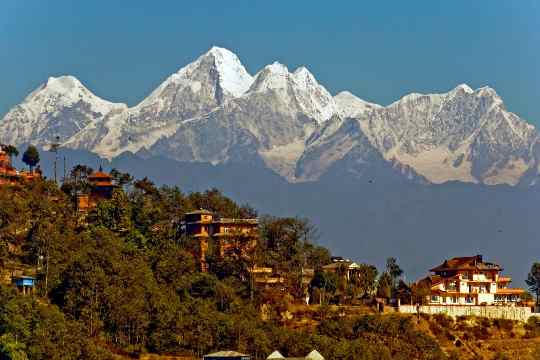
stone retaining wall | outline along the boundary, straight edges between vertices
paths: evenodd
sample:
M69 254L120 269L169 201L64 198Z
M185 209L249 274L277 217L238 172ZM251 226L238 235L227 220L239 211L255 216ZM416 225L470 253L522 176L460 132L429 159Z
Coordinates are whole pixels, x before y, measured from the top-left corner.
M507 306L472 306L450 305L446 306L434 305L419 306L419 312L432 315L437 314L444 314L454 318L461 316L471 316L484 317L494 319L508 319L526 322L531 316L540 316L540 314L532 313L530 307L521 307L517 306L513 307ZM398 311L402 313L417 314L417 307L413 305L400 305Z

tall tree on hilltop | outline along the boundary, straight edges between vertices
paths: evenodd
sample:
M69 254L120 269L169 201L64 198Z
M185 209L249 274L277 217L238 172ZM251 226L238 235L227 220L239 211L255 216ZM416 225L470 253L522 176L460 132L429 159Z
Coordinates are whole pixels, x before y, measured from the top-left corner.
M89 175L93 173L93 169L87 165L77 164L71 169L70 174L70 178L77 183L81 182L82 181L86 181Z
M376 288L376 283L378 272L376 267L372 265L364 264L360 264L358 271L359 275L356 279L356 285L358 288L361 297L365 297L372 294Z
M29 145L27 149L24 153L22 159L22 160L25 164L29 166L31 172L33 169L40 161L40 157L39 152L35 146L31 145Z
M77 164L70 170L69 177L65 179L62 185L62 190L67 194L74 198L77 194L82 193L87 193L90 189L90 185L88 181L88 176L94 171L91 167L81 164Z
M116 185L121 186L128 185L132 183L134 179L130 174L126 172L122 172L115 168L113 168L110 172L110 174L113 178L114 182L115 180Z
M391 257L387 259L386 264L386 271L390 276L392 280L392 288L395 288L396 284L396 280L403 274L403 270L401 269L397 263L397 262L396 258L392 257Z
M377 297L378 297L386 299L390 299L392 295L392 291L393 287L392 282L392 276L387 272L383 272L380 276L377 282Z
M333 295L337 289L337 285L339 280L337 275L333 273L329 273L317 270L310 284L312 289L319 289L319 304L322 305L327 303L326 295Z
M536 297L536 305L539 306L540 304L540 263L536 262L531 267L531 269L526 280L525 281L528 286L530 291L534 293Z

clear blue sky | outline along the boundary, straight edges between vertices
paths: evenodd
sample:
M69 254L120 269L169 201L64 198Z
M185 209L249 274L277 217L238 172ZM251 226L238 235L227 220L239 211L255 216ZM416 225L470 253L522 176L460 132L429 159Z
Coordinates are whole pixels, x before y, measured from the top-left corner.
M460 83L467 83L474 88L490 84L504 99L508 109L534 123L540 123L540 0L529 0L375 1L252 1L143 1L1 0L0 5L0 115L19 102L50 75L71 74L77 77L96 94L109 100L136 104L166 77L214 45L226 47L237 53L250 72L254 73L264 65L277 60L292 68L305 64L332 93L346 89L367 100L387 104L412 91L425 92L445 91Z

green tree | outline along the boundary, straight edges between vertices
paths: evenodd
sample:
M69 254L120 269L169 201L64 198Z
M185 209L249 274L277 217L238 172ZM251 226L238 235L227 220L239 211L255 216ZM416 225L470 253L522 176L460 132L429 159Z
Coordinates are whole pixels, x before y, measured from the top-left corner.
M93 169L90 167L86 165L81 164L77 164L71 169L70 174L71 179L78 183L78 182L87 181L89 175L93 174Z
M113 231L127 233L131 230L132 225L131 218L131 205L128 198L122 189L114 189L111 200L100 201L90 215L90 221L96 225L102 226Z
M35 166L40 162L40 157L39 152L35 146L31 145L29 145L27 149L24 153L22 159L22 160L25 164L29 166L30 170L31 172Z
M536 298L536 305L539 306L540 304L540 263L536 262L531 266L531 269L525 281L531 292L535 294Z
M133 178L130 174L126 172L122 172L115 168L113 168L110 172L110 174L113 178L114 182L119 186L123 186L131 184L133 182Z
M337 289L338 282L338 278L336 274L322 271L318 270L315 274L311 282L311 287L319 290L319 304L325 304L327 301L327 296L333 294Z
M392 280L392 287L395 288L397 279L403 274L403 270L401 269L397 263L397 259L393 257L391 257L387 259L386 264L386 271L390 276Z
M10 157L10 159L19 155L19 151L18 150L15 146L9 144L7 145L1 145L1 149Z
M391 276L388 272L383 272L380 276L377 283L377 296L382 298L389 299L391 299L390 298L392 294L393 284L392 285L393 280Z
M360 268L358 270L358 276L356 280L356 286L358 287L361 297L365 297L372 294L376 287L376 281L378 272L376 267L372 265L364 264L360 264Z

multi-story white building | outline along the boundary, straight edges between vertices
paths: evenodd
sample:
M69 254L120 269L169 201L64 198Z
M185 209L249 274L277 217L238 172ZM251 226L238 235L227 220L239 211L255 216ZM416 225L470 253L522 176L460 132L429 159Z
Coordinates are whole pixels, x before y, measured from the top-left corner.
M502 267L494 263L484 262L481 255L469 257L458 257L446 260L440 265L430 270L434 274L423 280L431 287L431 293L428 300L430 305L514 305L520 301L520 296L524 293L524 289L512 288L507 287L511 281L510 277L502 276Z

